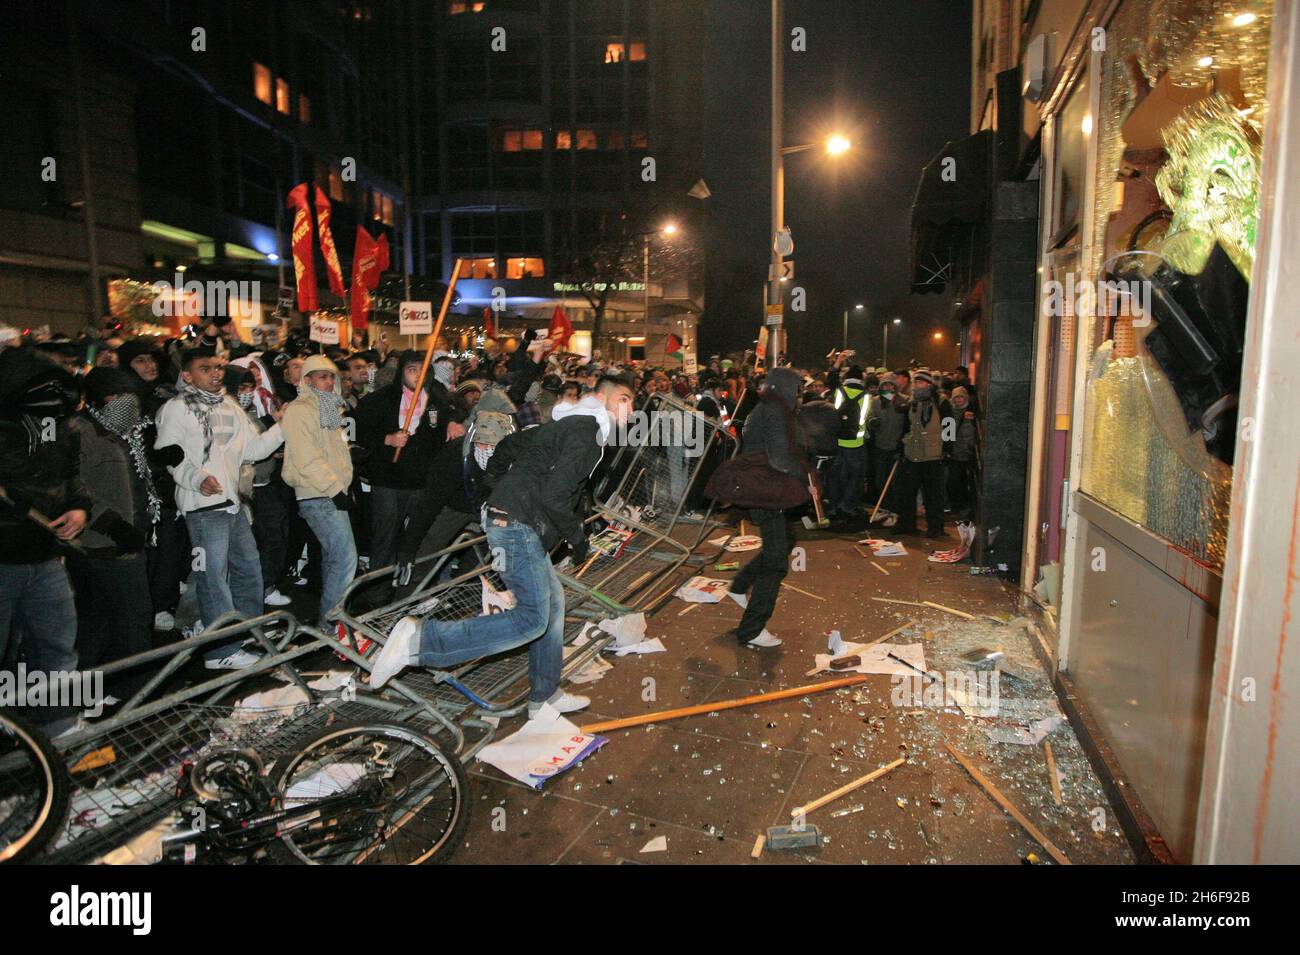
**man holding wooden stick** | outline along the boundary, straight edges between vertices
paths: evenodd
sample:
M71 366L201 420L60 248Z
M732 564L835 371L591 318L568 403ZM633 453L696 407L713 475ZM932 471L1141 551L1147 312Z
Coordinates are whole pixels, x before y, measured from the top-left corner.
M487 479L493 488L483 509L482 522L498 570L515 599L515 606L504 612L451 621L405 617L394 627L373 666L370 686L378 688L407 666L447 667L529 644L529 709L530 718L546 703L563 714L585 708L591 700L559 690L562 665L565 598L563 587L552 566L549 552L562 538L569 543L575 564L584 563L589 551L579 505L581 490L598 464L614 428L625 424L636 396L628 383L619 377L601 377L594 392L572 405L556 404L551 423L511 435L500 442L488 465Z

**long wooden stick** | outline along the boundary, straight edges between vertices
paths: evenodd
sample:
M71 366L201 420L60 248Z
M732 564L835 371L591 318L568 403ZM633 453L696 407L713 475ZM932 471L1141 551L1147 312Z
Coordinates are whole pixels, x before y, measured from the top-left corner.
M801 589L793 585L786 582L782 582L782 586L790 589L805 596L824 602L826 598L820 596Z
M869 519L869 523L874 522L889 488L898 465L898 459L896 459L887 478L886 483L883 488L877 502Z
M594 733L665 721L722 710L743 707L855 685L866 681L869 676L860 674L852 676L737 699L701 704L625 718L605 721L587 725L581 728L582 733Z
M441 328L454 296L454 291L461 272L463 259L457 258L453 271L437 320L430 337L411 404L407 412L406 418L402 429L409 434L410 425L418 403L418 396L424 384L431 362ZM399 459L402 449L397 447L393 457L393 463Z
M873 567L874 567L884 575L887 576L891 576L890 572L877 562L873 560L871 563Z
M1050 741L1044 739L1044 749L1049 776L1049 780L1051 787L1054 800L1057 805L1062 805L1062 793L1053 751Z
M794 808L789 812L792 818L803 816L824 806L850 792L890 772L907 761L907 757L900 757L894 761L863 776L802 806Z
M948 751L989 795L1031 835L1034 839L1040 843L1059 864L1070 865L1070 861L1061 850L1057 847L1013 805L1001 791L979 771L976 766L944 740L944 746Z
M926 603L874 596L870 599L877 602L880 602L920 607L924 607L928 606Z
M975 616L965 612L961 611L930 601L923 601L924 605L936 609L970 620L976 620Z

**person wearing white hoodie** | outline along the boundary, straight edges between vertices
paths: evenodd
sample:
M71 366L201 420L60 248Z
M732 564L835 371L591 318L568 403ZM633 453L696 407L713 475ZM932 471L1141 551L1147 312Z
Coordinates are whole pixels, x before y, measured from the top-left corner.
M185 455L180 465L167 467L175 482L177 509L184 515L193 547L197 550L193 567L201 619L209 626L222 615L235 609L250 619L262 614L263 592L258 552L249 520L237 496L242 463L259 461L274 452L283 442L278 422L259 434L237 401L224 393L223 362L210 348L194 348L183 353L179 395L163 405L158 414L156 448L178 445ZM234 644L205 648L205 665L210 669L243 669L258 659Z
M598 464L614 427L623 426L634 405L634 392L623 379L602 377L593 393L575 404L559 403L552 409L552 422L501 439L487 465L487 481L493 487L483 508L482 521L497 568L515 599L515 606L505 612L450 621L405 617L395 625L374 663L370 685L377 688L409 665L443 668L529 644L529 708L530 718L546 704L563 713L583 709L591 700L560 691L565 603L563 587L552 566L549 551L562 539L568 542L575 565L585 560L589 551L578 503L584 486Z

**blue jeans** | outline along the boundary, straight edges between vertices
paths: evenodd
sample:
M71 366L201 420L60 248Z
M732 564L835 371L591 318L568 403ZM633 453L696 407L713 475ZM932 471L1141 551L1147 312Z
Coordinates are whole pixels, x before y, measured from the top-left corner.
M263 585L258 550L248 518L241 507L233 513L218 510L191 512L184 515L190 536L192 560L201 557L203 562L196 562L194 576L201 619L207 627L221 615L234 610L250 618L263 614ZM239 649L240 642L206 649L204 656L210 660L221 659Z
M0 564L0 669L11 669L18 661L20 648L28 671L69 672L78 670L78 657L75 647L77 631L77 614L69 577L61 560L52 559L36 564ZM53 735L73 726L77 713L73 707L43 707L26 713Z
M533 528L509 519L489 519L485 534L505 583L516 599L516 606L508 611L454 621L424 620L420 644L419 663L425 667L445 668L480 657L497 654L529 643L530 702L547 702L557 691L562 668L565 598L562 584Z
M330 498L301 499L297 503L299 513L319 540L321 547L321 590L318 625L324 626L329 612L339 604L346 589L354 579L357 561L357 552L348 514L335 506Z

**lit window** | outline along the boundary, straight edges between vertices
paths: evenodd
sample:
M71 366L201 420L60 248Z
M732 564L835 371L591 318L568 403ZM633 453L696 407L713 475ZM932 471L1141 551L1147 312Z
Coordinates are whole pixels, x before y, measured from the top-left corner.
M497 275L496 260L492 257L480 257L462 259L462 267L461 276L468 279L495 279Z
M382 221L382 209L383 201L382 194L376 189L371 189L371 202L372 218L376 221Z
M561 130L556 133L555 145L555 149L560 150L568 150L572 149L572 133L568 130Z
M458 15L471 12L475 13L479 13L483 11L486 5L484 0L451 0L448 7L450 15Z
M518 257L506 259L506 278L511 279L519 279L542 278L545 274L543 259L539 257Z
M630 44L629 51L629 60L633 62L639 62L646 60L646 46L644 42L640 41L635 41Z
M387 195L382 195L382 200L381 204L382 212L382 221L387 225L392 226L394 223L394 206L392 197Z
M330 197L333 201L344 201L344 188L339 167L333 166L329 169L328 178L328 190Z
M254 87L255 97L260 101L269 105L272 101L272 81L270 70L260 63L253 63L253 69Z
M304 124L309 124L311 121L311 106L309 98L304 94L299 94L298 101L298 107L299 121Z
M625 49L624 44L615 42L609 42L606 47L604 62L607 64L615 64L623 61L625 57Z
M625 139L623 131L619 130L611 130L607 135L606 148L612 150L621 150L625 148Z
M449 6L449 11L450 15L459 15L468 12L468 3L462 2L457 2L457 0L453 0Z
M523 150L541 150L543 147L543 135L541 130L524 130L522 137Z
M598 148L598 140L596 131L593 129L580 129L576 131L577 141L577 148L580 150L594 150Z
M648 149L648 140L647 133L643 130L640 130L631 132L631 148L636 149Z
M275 83L276 91L276 107L277 111L288 116L291 112L290 90L287 81L281 78L277 78Z
M501 134L501 150L504 152L516 152L521 151L523 147L522 143L523 133L521 130L504 130Z

